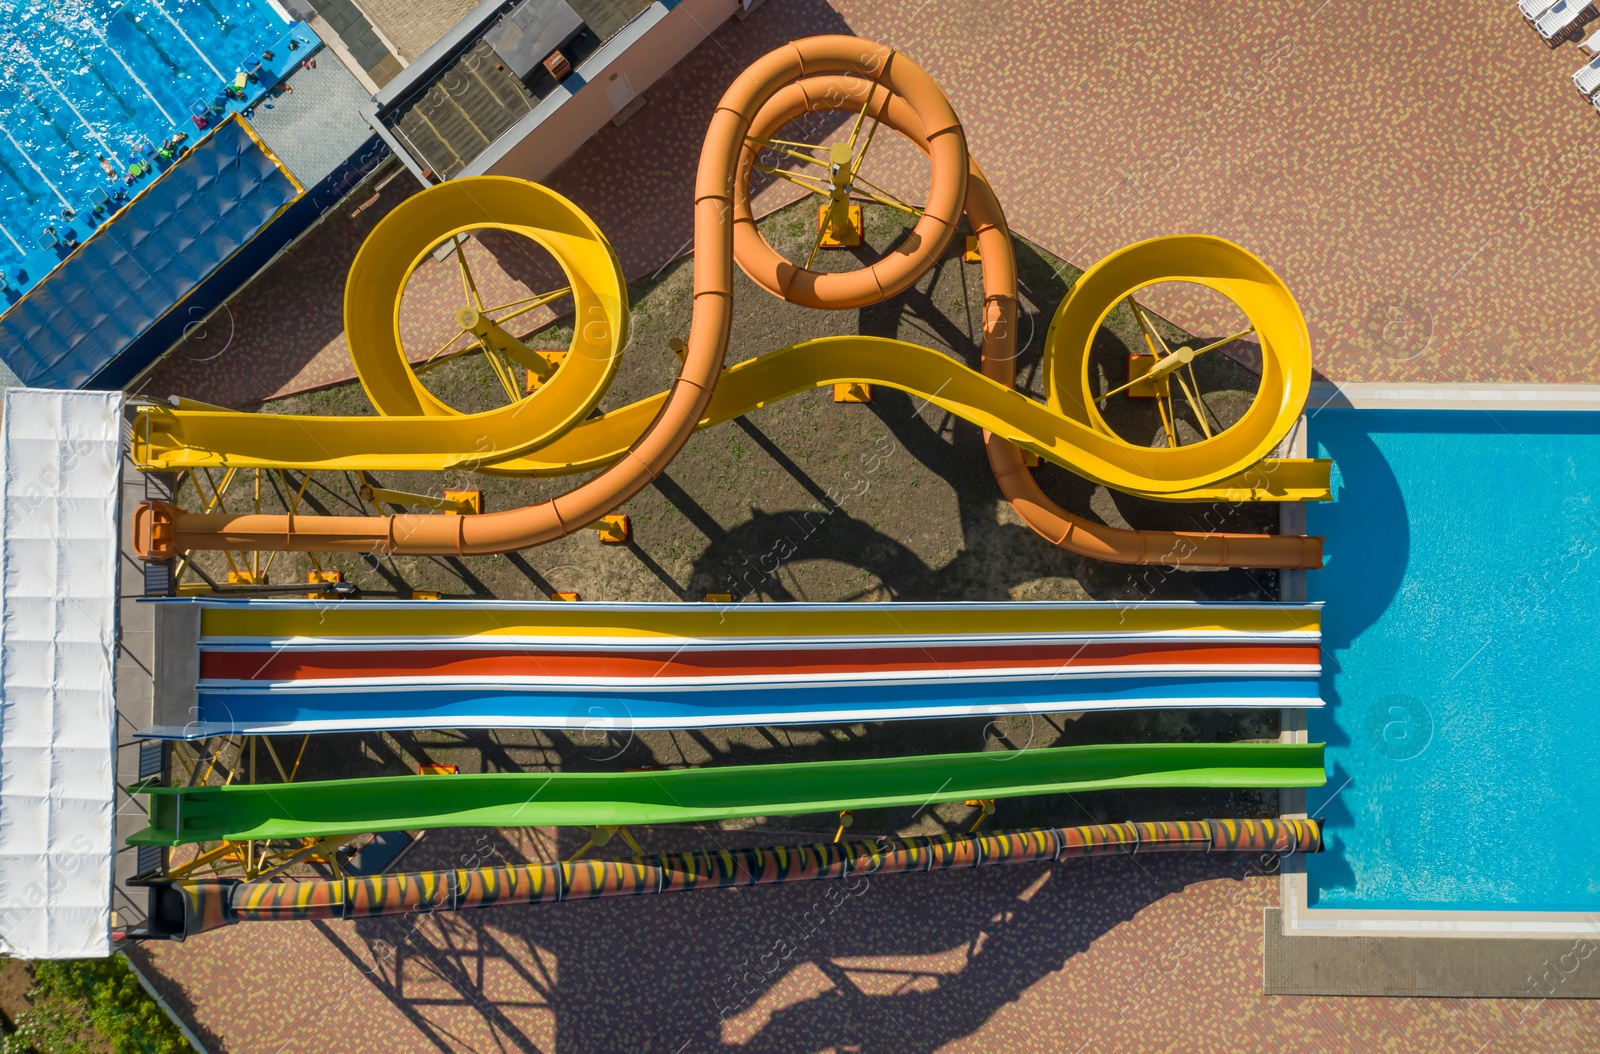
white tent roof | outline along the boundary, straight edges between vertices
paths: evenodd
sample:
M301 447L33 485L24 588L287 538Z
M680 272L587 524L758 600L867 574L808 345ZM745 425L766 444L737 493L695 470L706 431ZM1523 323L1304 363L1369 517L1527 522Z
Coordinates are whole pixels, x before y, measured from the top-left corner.
M0 952L27 958L67 958L110 955L110 910L114 852L114 719L121 393L13 389L6 391L0 427L0 781Z

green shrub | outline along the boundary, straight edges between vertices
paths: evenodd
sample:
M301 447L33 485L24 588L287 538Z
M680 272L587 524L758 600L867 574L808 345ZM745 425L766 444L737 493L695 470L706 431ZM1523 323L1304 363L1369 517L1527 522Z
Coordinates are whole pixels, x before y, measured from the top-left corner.
M186 1054L193 1049L140 984L123 958L115 956L104 960L84 960L37 963L34 969L35 984L29 995L31 1005L18 1022L17 1032L4 1038L0 1054L93 1054L107 1050L119 1054Z

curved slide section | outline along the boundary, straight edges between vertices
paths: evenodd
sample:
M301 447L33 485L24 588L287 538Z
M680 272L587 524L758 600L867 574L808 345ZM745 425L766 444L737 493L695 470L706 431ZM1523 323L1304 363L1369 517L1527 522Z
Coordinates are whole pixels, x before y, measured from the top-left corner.
M1320 706L1320 610L1312 605L1152 603L1141 604L651 605L567 605L461 602L337 605L304 602L186 602L165 605L168 614L199 613L200 631L192 645L170 642L168 654L193 646L198 681L158 685L157 694L181 705L157 706L157 724L138 733L152 738L199 739L215 735L485 727L563 728L595 731L844 722L1141 708L1264 708Z
M620 459L590 480L552 500L506 512L454 517L409 514L383 517L335 517L245 516L197 520L161 502L141 506L135 517L135 544L141 555L162 559L186 548L243 548L267 550L370 551L422 554L481 554L513 551L552 541L598 520L650 484L674 458L702 419L722 369L731 322L732 278L732 221L736 167L753 115L782 86L814 73L845 73L874 79L907 101L922 121L924 137L946 143L941 154L951 159L936 177L943 197L930 201L917 233L875 268L883 277L886 296L896 294L937 261L959 221L965 174L965 142L954 111L927 73L908 60L886 62L893 49L842 36L810 38L768 54L745 69L719 102L704 141L695 184L693 308L683 367L652 422ZM497 452L491 441L476 463L488 464ZM350 338L367 336L358 320ZM351 290L347 288L347 326L349 322Z
M933 349L887 337L847 336L814 339L777 349L726 369L697 427L710 427L803 392L850 381L899 389L1089 479L1130 494L1188 500L1325 500L1328 467L1317 462L1285 461L1281 471L1262 471L1253 483L1245 479L1276 441L1270 428L1253 437L1230 430L1228 451L1213 450L1196 459L1193 447L1163 450L1132 446L1055 411ZM484 472L557 477L603 469L620 459L665 406L666 392L577 424L538 450L503 461L487 461L480 447L489 422L535 413L542 390L522 404L483 414L429 419L292 417L193 410L144 414L137 454L143 466L167 471L204 467L441 471L475 462ZM186 513L179 529L238 518L214 515L206 521Z
M609 513L655 479L696 429L803 390L844 381L863 381L906 390L984 428L1000 487L1032 528L1064 547L1110 561L1205 566L1317 567L1321 559L1318 539L1123 531L1073 517L1045 498L1020 460L1024 448L1115 490L1170 500L1296 500L1328 497L1327 463L1267 458L1302 409L1310 377L1309 341L1297 307L1280 280L1256 258L1221 239L1187 236L1148 241L1112 255L1083 277L1052 327L1049 406L1041 406L1014 390L1016 267L1000 206L967 150L962 128L944 95L922 69L890 48L849 37L819 37L791 43L751 65L726 92L707 131L695 189L694 309L683 368L669 392L585 423L611 379L627 329L625 294L610 246L576 206L545 188L499 177L453 181L413 197L380 222L356 259L346 291L346 326L361 380L383 417L326 419L146 408L135 430L135 459L142 467L168 469L198 466L401 469L465 468L535 475L601 470L597 476L553 500L510 511L476 516L404 515L363 517L192 514L162 502L142 505L135 516L135 549L156 560L196 547L469 555L506 552L552 541ZM560 260L572 283L577 314L572 349L546 386L526 400L486 414L462 415L434 399L417 379L399 342L396 304L410 269L434 244L484 226L502 226L538 240ZM762 239L749 212L747 174L757 137L806 112L851 109L869 84L876 115L927 151L933 170L929 199L912 233L881 261L858 271L826 275L783 261ZM1166 450L1131 445L1114 434L1096 412L1088 382L1088 349L1095 329L1120 296L1167 279L1193 281L1225 293L1244 310L1260 337L1266 366L1256 398L1240 422L1204 442ZM734 260L758 283L791 302L831 309L857 308L899 295L941 257L965 211L979 237L985 280L983 374L917 344L858 337L832 338L795 345L724 371Z
M339 834L460 827L588 826L691 822L933 804L941 802L1133 788L1274 788L1323 786L1323 744L1257 743L1189 744L1180 743L1073 746L1014 751L628 772L495 773L448 776L400 776L318 782L220 786L135 788L148 796L150 825L127 839L130 845L171 845L205 841L322 837Z
M563 436L594 409L615 375L629 334L626 285L619 262L604 235L574 203L544 186L501 176L445 182L405 200L380 222L356 254L345 289L344 314L352 360L365 391L380 416L338 417L256 414L210 409L145 409L133 431L131 453L140 467L169 471L208 466L442 470L508 462ZM483 413L463 414L432 396L410 365L399 338L399 302L409 273L434 245L486 227L509 230L537 242L559 262L571 287L577 326L566 358L540 389L522 401ZM649 427L645 420L630 441Z

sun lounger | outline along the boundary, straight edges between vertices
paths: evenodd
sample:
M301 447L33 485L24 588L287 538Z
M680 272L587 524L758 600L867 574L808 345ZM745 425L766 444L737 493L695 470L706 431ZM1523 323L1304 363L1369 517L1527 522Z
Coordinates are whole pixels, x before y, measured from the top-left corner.
M1590 0L1559 0L1534 21L1535 28L1542 38L1554 45L1566 39L1566 34L1593 19L1594 11Z
M1600 89L1600 57L1596 57L1572 74L1572 80L1579 91L1585 96L1590 96Z

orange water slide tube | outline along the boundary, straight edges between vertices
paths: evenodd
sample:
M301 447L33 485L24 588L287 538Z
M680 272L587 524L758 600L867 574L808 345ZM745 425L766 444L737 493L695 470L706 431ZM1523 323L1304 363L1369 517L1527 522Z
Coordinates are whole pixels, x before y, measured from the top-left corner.
M931 203L917 230L921 236L871 270L882 277L881 291L899 291L937 260L957 224L964 192L965 150L960 123L942 92L924 70L903 57L887 62L893 50L852 37L828 36L796 41L757 60L738 77L719 102L704 140L695 186L693 308L684 364L656 418L620 459L587 482L551 500L508 511L470 516L404 514L376 517L190 514L156 504L141 507L135 523L136 540L145 551L180 551L197 548L472 555L509 552L547 543L595 522L649 485L679 452L700 421L722 369L731 321L732 247L738 164L752 119L775 92L799 78L833 72L877 79L916 113L924 141L948 143L938 149L941 202ZM844 283L821 283L825 295L847 299L858 292ZM849 275L852 284L878 279Z
M1112 527L1067 512L1045 495L1024 460L1022 448L985 430L986 452L1001 491L1028 527L1057 546L1104 562L1194 567L1321 568L1322 538L1301 536L1137 530ZM749 203L748 180L757 147L748 143L738 171L733 244L736 262L755 283L784 300L819 308L855 308L896 296L924 270L906 271L892 255L885 265L842 274L822 274L800 268L780 256L759 233ZM982 367L984 374L1008 386L1015 384L1017 289L1015 252L1002 207L977 162L963 155L959 161L966 170L964 211L977 238L983 276ZM806 113L857 108L862 95L860 80L840 75L817 75L776 91L753 121L748 135L764 140ZM933 177L924 219L948 207L952 137L929 139L925 123L904 97L890 92L866 100L866 113L908 138L929 156ZM923 249L924 228L920 224L906 243ZM906 61L895 55L889 65Z
M684 365L654 417L623 454L587 482L549 501L499 513L470 516L411 514L370 517L193 514L159 502L142 506L135 518L135 548L151 555L220 548L472 555L513 551L556 540L608 514L655 480L706 417L722 367L730 325L733 262L770 292L792 302L828 310L862 307L900 294L939 260L966 211L979 240L984 276L983 374L1009 388L1015 381L1016 268L1010 237L996 195L967 151L962 128L946 97L924 70L890 48L851 37L817 37L792 43L756 61L733 83L717 107L703 146L695 187L693 312ZM881 261L858 271L822 275L784 260L762 239L749 207L748 178L756 153L748 137L766 138L805 112L860 110L865 88L870 114L914 141L931 159L929 199L912 233ZM1056 545L1103 561L1191 566L1319 567L1321 539L1123 530L1095 523L1062 511L1040 490L1017 445L986 430L988 455L1003 492L1030 527Z

